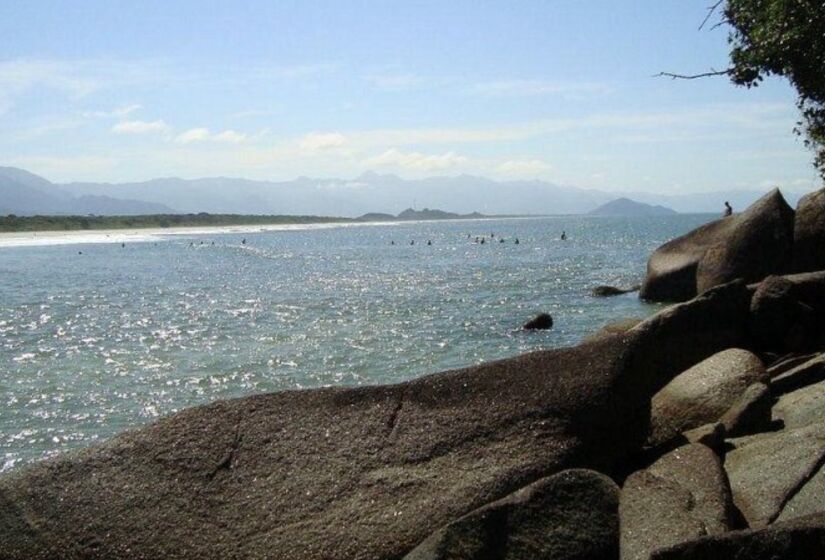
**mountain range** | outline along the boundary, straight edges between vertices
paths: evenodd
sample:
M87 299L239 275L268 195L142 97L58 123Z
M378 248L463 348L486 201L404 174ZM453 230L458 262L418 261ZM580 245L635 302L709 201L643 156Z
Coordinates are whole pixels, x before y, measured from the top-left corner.
M558 185L542 181L499 181L468 175L407 180L394 175L367 172L354 179L316 179L305 177L279 182L220 177L196 179L162 178L141 182L111 184L83 182L56 184L24 170L10 167L0 167L0 215L67 214L125 215L148 214L193 213L316 215L355 217L368 213L396 214L409 206L436 208L463 214L479 211L485 214L585 214L619 197L626 197L645 204L665 206L681 213L702 212L721 213L724 200L730 201L735 210L743 209L765 192L758 190L672 195L644 192L611 192ZM794 205L802 194L784 191L789 204Z

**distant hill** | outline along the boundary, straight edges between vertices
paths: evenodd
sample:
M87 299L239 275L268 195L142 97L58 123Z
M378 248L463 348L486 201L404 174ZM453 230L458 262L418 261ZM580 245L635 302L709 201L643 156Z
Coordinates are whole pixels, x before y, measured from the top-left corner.
M477 211L489 215L585 214L619 197L623 197L651 205L662 205L680 212L708 212L721 214L723 201L728 200L736 210L744 208L764 194L768 189L673 195L625 190L609 192L559 185L543 181L498 181L471 175L447 176L408 180L392 174L364 173L352 179L302 177L280 182L221 177L195 179L163 178L131 183L79 183L55 184L22 170L11 168L0 168L0 213L33 214L98 214L115 215L194 213L261 215L312 215L354 217L369 213L397 216L399 212L417 203L462 215ZM782 189L789 205L795 206L801 194Z
M23 170L15 168L0 167L0 215L4 216L12 214L21 216L42 215L134 215L172 213L172 209L165 205L135 200L126 200L104 195L86 195L76 196L67 192L43 178Z
M664 206L658 205L652 205L635 201L628 198L618 198L600 206L588 213L589 215L600 216L644 216L667 215L677 214L677 212Z

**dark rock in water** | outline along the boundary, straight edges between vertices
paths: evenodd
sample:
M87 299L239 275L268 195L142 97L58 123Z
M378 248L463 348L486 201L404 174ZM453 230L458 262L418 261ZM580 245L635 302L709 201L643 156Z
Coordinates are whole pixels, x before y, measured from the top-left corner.
M752 529L762 527L774 521L780 514L784 505L793 494L816 473L825 458L825 419L799 429L788 429L773 433L758 434L728 441L735 448L726 455L725 466L731 485L734 501Z
M656 446L668 441L684 431L717 421L735 403L752 383L767 381L767 375L760 359L747 350L732 348L714 355L677 376L652 398L651 411L651 427L650 446Z
M640 298L652 301L685 301L697 295L696 280L696 272L698 265L708 248L725 239L736 224L736 217L732 216L719 220L713 221L667 243L656 249L649 258L646 276L640 290Z
M594 287L591 291L591 295L598 297L607 297L624 294L640 290L640 285L636 285L629 288L621 288L604 285Z
M751 308L750 330L754 340L760 349L797 352L805 350L814 344L816 331L816 318L813 308L799 301L795 295L795 284L785 277L777 276L767 276L757 287L752 299Z
M223 401L188 409L79 452L68 453L0 476L0 555L5 560L67 558L281 558L293 560L401 558L441 527L532 482L571 467L585 467L610 474L641 448L648 430L650 397L674 375L720 350L740 344L745 334L747 290L739 283L714 289L693 301L669 308L621 335L577 347L538 352L465 369L439 373L391 386L288 391Z
M802 272L825 270L825 188L803 196L798 202L794 227L793 264L793 271Z
M721 416L720 421L725 428L726 435L730 437L736 437L754 433L768 429L772 419L772 407L774 400L769 387L764 382L756 382L748 387L731 407Z
M627 478L622 490L620 505L621 535L621 560L647 560L653 551L707 535L721 534L731 530L733 521L733 509L728 481L719 459L712 450L702 444L690 444L674 450L657 461L647 469L634 473Z
M786 202L778 189L774 189L734 218L735 225L720 242L708 248L699 263L696 274L696 288L698 293L717 285L737 279L742 279L747 282L757 281L771 274L782 274L790 271L793 243L794 211Z
M524 324L522 328L526 330L544 330L552 328L553 324L553 320L551 315L546 313L541 313L531 320Z
M406 556L403 560L500 560L538 558L549 558L561 560L610 560L618 557L619 532L618 506L619 502L619 489L612 480L597 472L585 470L567 470L553 476L542 479L504 498L471 512L437 531Z
M742 213L709 223L667 243L656 249L648 261L647 274L640 291L640 298L655 301L684 301L714 286L738 279L748 282L759 280L770 274L782 274L790 269L793 234L794 211L787 204L777 189L761 198Z
M825 514L817 514L786 522L778 523L764 529L731 532L723 535L709 536L656 552L651 560L774 560L785 559L790 560L817 559L822 557L822 552L825 548Z

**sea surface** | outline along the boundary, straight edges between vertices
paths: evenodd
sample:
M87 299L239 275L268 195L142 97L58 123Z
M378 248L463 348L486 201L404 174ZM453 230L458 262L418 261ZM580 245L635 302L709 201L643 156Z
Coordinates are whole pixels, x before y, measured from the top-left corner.
M561 217L286 228L282 230L145 236L127 239L91 233L70 241L42 236L36 246L0 246L0 471L101 440L185 407L254 393L325 386L393 383L430 373L537 350L572 345L608 322L625 317L645 317L661 307L639 301L636 293L610 298L593 298L588 291L598 284L631 285L641 281L649 253L661 243L713 218L705 214L645 218ZM539 312L551 312L556 325L547 332L523 332L519 326Z

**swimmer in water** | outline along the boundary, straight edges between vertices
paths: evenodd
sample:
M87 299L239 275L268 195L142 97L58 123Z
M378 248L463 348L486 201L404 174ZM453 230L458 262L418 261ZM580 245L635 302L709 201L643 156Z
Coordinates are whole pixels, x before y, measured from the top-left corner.
M567 239L566 233L564 230L561 235L561 240L563 241Z
M246 243L246 239L244 239L246 238L242 239L242 245L245 245Z

